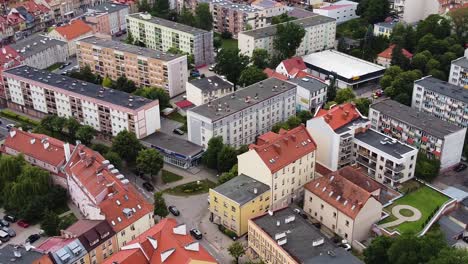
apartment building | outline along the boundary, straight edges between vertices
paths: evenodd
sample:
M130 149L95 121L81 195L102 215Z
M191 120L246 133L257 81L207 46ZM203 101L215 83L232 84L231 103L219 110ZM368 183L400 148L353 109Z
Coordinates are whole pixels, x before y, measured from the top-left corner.
M345 166L357 163L365 167L369 176L380 182L393 186L413 178L417 153L417 149L402 143L385 135L369 129L370 125L370 121L361 115L353 103L348 103L333 107L329 110L320 110L316 116L307 122L307 127L309 132L318 143L317 150L317 162L330 170L335 171Z
M34 35L10 45L15 50L17 50L22 59L22 64L32 67L40 69L45 69L57 63L62 63L66 62L69 56L67 43L63 41L55 39L51 39L50 37L38 35Z
M7 70L3 73L8 106L13 109L39 118L53 114L63 117L73 117L82 124L90 125L106 136L114 136L125 129L136 134L136 138L142 138L155 132L160 129L159 104L157 100L154 101L115 90L77 80L69 77L56 74L26 66L21 66Z
M212 264L218 263L204 247L189 234L186 224L177 224L176 219L170 218L164 218L157 224L134 239L126 246L122 247L120 251L104 262L104 264L112 264L116 263L123 264L132 264L136 263L140 264L161 263Z
M468 2L465 0L394 0L390 2L390 8L404 21L411 24L416 23L426 18L430 15L435 14L444 14L450 9L459 7Z
M329 238L325 236L315 227L306 220L299 216L289 206L275 211L270 212L252 219L248 223L248 254L251 259L259 259L267 264L271 264L280 263L285 264L316 263L339 264L345 263L350 264L363 264L360 260L347 251L333 243Z
M374 181L368 178L366 174L362 173L359 169L348 166L326 176L315 179L305 185L304 211L336 234L350 242L366 240L370 235L372 226L381 219L383 206L379 200L381 189L381 185Z
M67 162L63 169L67 175L68 189L68 193L71 199L72 203L76 205L85 219L92 220L106 220L112 229L116 234L117 244L119 249L135 238L143 233L154 225L153 212L153 205L148 202L112 164L98 153L89 148L80 144L71 151L71 147L64 150L67 158Z
M270 187L265 184L245 175L241 174L209 191L209 199L210 203L209 208L211 214L210 218L214 224L222 225L228 229L234 231L239 237L248 232L248 220L264 213L269 209L270 203Z
M267 23L270 23L271 17L280 15L289 11L290 7L289 9L284 3L275 1L273 0L254 0L249 4L253 7L261 10L263 14L263 15L266 19Z
M304 192L303 186L309 181L314 178L316 155L317 146L305 127L302 125L288 131L282 129L279 133L269 132L258 137L256 144L251 144L248 151L238 156L238 168L239 174L244 174L252 178L269 186L271 191L271 196L270 208L276 209L286 206L294 201L302 200Z
M391 35L393 31L393 29L398 23L399 22L395 22L391 21L393 22L381 22L374 24L373 31L373 35L376 36L383 36L389 38L390 38Z
M73 21L69 24L57 27L47 34L49 37L64 41L68 43L68 48L69 56L74 56L76 53L76 41L82 38L88 37L94 34L93 28L80 19Z
M310 111L313 113L323 105L326 103L328 86L326 83L316 78L310 77L306 77L302 78L293 78L288 80L288 81L297 85L296 111L301 111L303 110Z
M48 263L52 262L57 264L76 263L82 263L89 264L89 257L79 239L75 238L49 237L36 248L42 252L47 252L50 258Z
M77 41L77 58L80 69L88 65L94 73L103 77L107 76L115 81L121 76L125 76L130 80L134 81L138 87L147 87L149 86L160 87L166 90L171 98L184 92L188 77L187 64L187 55L174 54L158 51L127 44L122 42L94 37L89 37L84 39Z
M462 128L443 120L439 119L424 112L420 112L415 109L391 100L386 100L371 105L369 112L369 118L371 122L371 128L382 133L386 134L418 149L432 159L436 159L440 160L442 170L443 169L450 167L459 163L462 155L464 138L466 134L466 128Z
M448 81L449 83L460 86L466 88L468 88L468 49L466 49L465 52L464 56L453 61L452 60L451 66L450 73Z
M336 21L338 24L360 17L356 14L356 10L359 3L352 1L343 0L324 5L319 8L314 8L314 13L336 19Z
M200 146L206 148L209 140L213 137L218 136L222 137L224 143L237 147L254 142L256 137L271 130L274 124L285 121L291 116L295 115L296 91L296 86L287 82L279 80L275 78L269 78L215 100L188 110L187 112L188 140Z
M413 94L412 97L412 104L411 106L419 111L425 112L436 117L462 127L468 127L468 89L440 80L430 76L426 76L421 79L414 82Z
M296 51L296 56L300 56L314 52L334 48L336 29L336 21L335 19L319 15L315 15L308 17L294 20L291 22L303 27L306 32L300 46ZM244 31L238 34L239 46L241 53L250 57L252 54L254 49L263 49L267 50L269 54L275 54L273 44L276 33L276 29L277 25L272 25L267 27Z
M239 32L251 29L255 29L260 27L264 27L266 23L265 18L261 15L261 10L247 4L239 3L234 3L228 0L214 0L209 2L211 13L213 17L213 31L220 33L226 32L230 32L234 38L237 38Z
M85 16L85 20L91 23L91 25L94 29L94 32L97 32L109 35L113 35L119 32L126 31L127 27L126 17L129 13L129 9L128 5L112 3L105 3L88 8L88 15Z
M226 80L215 75L209 77L198 79L193 80L187 83L186 88L186 92L187 100L193 104L197 106L201 105L225 96L234 92L234 88L233 84Z
M128 31L133 37L135 41L139 41L145 44L149 48L165 52L171 48L176 48L194 57L194 61L196 66L204 65L213 63L214 59L213 48L213 32L210 32L178 23L163 19L154 17L145 13L135 13L127 16L127 23Z

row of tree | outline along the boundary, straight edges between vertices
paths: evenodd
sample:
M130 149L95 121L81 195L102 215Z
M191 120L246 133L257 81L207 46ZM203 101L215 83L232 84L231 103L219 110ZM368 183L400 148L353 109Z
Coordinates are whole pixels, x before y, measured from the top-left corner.
M217 136L210 139L208 143L208 146L202 158L202 162L206 167L217 170L220 173L226 172L230 171L237 162L237 156L247 151L248 147L244 145L237 149L228 145L224 144L221 136Z
M75 118L71 117L68 118L64 117L60 117L56 115L49 115L42 119L39 125L34 130L35 133L39 133L48 135L52 137L67 141L73 143L77 140L81 141L84 145L89 145L96 134L96 130L92 127L88 125L83 125L78 122Z

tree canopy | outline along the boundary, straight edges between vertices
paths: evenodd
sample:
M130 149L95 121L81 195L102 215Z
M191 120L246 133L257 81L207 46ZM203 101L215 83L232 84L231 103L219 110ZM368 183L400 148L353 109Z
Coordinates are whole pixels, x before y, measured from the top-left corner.
M140 142L136 137L135 134L130 132L125 129L117 134L114 138L112 142L112 151L118 154L121 158L130 163L134 163L135 162L139 152L143 147Z
M167 107L171 107L169 94L162 88L156 87L144 87L138 89L134 92L132 93L135 95L144 97L153 100L158 100L160 105L161 109L163 109Z
M235 262L235 263L239 263L239 258L243 256L245 253L245 249L243 245L239 242L238 241L233 243L228 247L228 251L230 255L234 258Z
M258 48L256 49L254 49L252 55L251 59L251 63L255 66L260 69L264 69L269 66L270 57L267 51L268 50Z
M196 26L199 28L209 31L212 29L213 25L213 18L209 8L209 4L207 3L198 3L198 4L195 10L195 16Z
M360 16L371 24L375 24L375 23L383 21L385 18L389 16L390 10L390 5L388 0L360 0L358 6L356 10L356 14Z
M292 22L288 22L277 25L277 31L273 43L274 48L276 51L283 59L293 57L296 53L297 48L299 47L305 34L305 30L303 27Z
M239 82L239 79L243 70L246 68L249 63L249 57L242 54L240 54L240 50L236 48L235 49L223 48L218 54L216 58L216 62L215 71L221 75L225 75L228 81L232 82L236 87Z
M248 86L263 80L267 78L268 76L262 70L255 66L249 66L243 70L240 76L239 81L239 85L243 86L244 87Z
M139 152L136 160L137 164L137 169L142 172L148 174L150 174L150 176L157 175L162 168L163 166L163 158L162 156L156 149L152 148L147 148L149 149L144 149Z
M166 217L169 213L167 208L165 200L163 197L163 193L161 192L155 192L154 195L154 215L156 215L162 218Z

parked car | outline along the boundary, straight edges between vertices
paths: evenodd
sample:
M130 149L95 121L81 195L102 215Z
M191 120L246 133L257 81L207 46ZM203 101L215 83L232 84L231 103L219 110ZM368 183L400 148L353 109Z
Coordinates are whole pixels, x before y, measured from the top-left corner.
M182 129L177 128L176 127L173 131L174 134L183 135L184 135L184 131L180 130Z
M66 68L68 66L71 65L71 62L67 62L64 64Z
M460 172L466 169L467 167L468 166L462 163L458 164L456 167L455 165L454 171L459 172Z
M60 65L59 69L63 69L68 65L65 64L61 64L63 65Z
M190 75L192 76L190 77L199 77L202 75L197 71L191 71Z
M40 239L40 235L38 234L34 234L30 235L26 240L26 243L30 243L31 244L35 242Z
M16 217L12 215L6 215L2 218L5 220L9 222L13 223L17 221Z
M214 71L214 69L216 65L212 65L207 69L210 71Z
M147 191L152 192L156 189L154 187L151 183L147 182L144 182L142 185Z
M351 249L351 247L347 240L342 240L340 245L339 246L343 248L347 251L350 251Z
M0 219L0 225L3 227L9 227L10 223L7 221L3 219Z
M29 227L29 223L28 223L24 220L20 220L17 222L18 226L25 228L28 228Z
M180 211L174 206L169 206L168 209L174 216L178 216L180 215Z
M2 230L0 230L0 241L4 242L8 242L10 239L10 237L8 233Z
M15 237L16 235L16 231L15 233L14 229L7 227L2 227L2 230L7 233L9 233L7 234L11 237Z
M296 207L293 211L302 217L302 218L307 219L307 216L304 212L297 208Z
M202 239L202 237L203 237L201 232L199 232L201 231L195 228L192 228L190 231L190 233L194 238L198 240Z

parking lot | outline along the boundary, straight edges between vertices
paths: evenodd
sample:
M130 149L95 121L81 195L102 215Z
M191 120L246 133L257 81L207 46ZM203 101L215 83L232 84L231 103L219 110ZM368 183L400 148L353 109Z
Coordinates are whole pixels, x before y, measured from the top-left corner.
M16 236L12 237L11 237L9 241L1 244L0 248L5 246L7 244L15 245L18 244L24 244L27 238L31 235L40 233L41 230L39 224L35 225L32 225L26 228L20 227L17 222L13 223L10 223L10 224L9 228L13 229L16 233ZM45 240L48 238L44 236L40 236L42 237L31 245L36 246L40 244ZM0 216L2 220L5 215L3 207L1 210L0 208Z
M468 189L468 169L462 170L464 171L456 172L451 168L444 171L440 172L438 177L434 180L433 184L437 187L443 189L447 188L449 186L455 186L453 187L461 186ZM463 163L467 165L468 165L468 163L464 162Z

